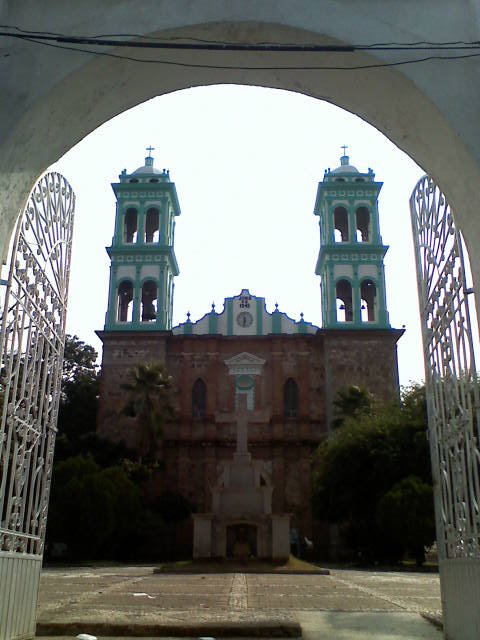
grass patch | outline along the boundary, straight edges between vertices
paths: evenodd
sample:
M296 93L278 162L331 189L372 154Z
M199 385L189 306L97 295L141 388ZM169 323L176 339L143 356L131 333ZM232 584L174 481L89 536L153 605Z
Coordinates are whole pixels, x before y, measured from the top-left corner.
M322 571L319 567L290 555L288 560L279 562L263 560L259 560L255 558L250 558L244 561L233 559L198 559L186 560L175 562L161 563L155 571L157 573L213 573L236 572L267 573L317 573Z

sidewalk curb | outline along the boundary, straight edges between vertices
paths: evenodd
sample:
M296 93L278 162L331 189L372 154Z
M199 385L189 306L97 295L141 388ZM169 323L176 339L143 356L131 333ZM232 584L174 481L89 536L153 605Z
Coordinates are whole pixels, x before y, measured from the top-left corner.
M238 569L239 570L228 568L218 568L212 569L204 568L200 570L193 570L171 569L153 568L153 574L160 575L199 575L222 574L231 574L240 573L254 575L300 575L304 576L315 575L331 575L330 570L328 569L321 569L309 571L299 570L276 570L268 571L244 568Z
M420 615L438 629L442 631L443 631L443 621L442 616L427 612L421 612L421 614Z
M261 638L298 638L302 636L302 630L299 622L286 620L274 621L260 621L244 622L240 621L224 622L185 623L180 625L155 623L149 624L97 622L84 621L58 622L37 622L36 637L55 636L68 636L73 637L81 633L86 633L98 636L116 637L189 637L210 636L222 638L242 637Z

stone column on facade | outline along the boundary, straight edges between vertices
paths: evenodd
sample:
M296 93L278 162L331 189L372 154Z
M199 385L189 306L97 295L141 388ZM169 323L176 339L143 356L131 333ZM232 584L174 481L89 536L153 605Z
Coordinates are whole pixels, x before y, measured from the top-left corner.
M133 301L133 323L140 323L141 313L141 288L140 279L141 265L137 264L135 266L134 298Z
M145 244L145 238L146 218L146 214L147 208L144 203L143 206L139 208L137 220L137 242L142 245Z

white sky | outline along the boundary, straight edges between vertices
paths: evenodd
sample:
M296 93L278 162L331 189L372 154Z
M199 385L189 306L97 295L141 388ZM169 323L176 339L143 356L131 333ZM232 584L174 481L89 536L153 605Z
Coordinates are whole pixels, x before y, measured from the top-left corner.
M406 326L406 332L399 342L399 367L401 384L424 378L413 251L408 204L410 194L423 171L381 133L354 115L322 101L286 91L227 85L190 89L159 97L124 113L95 130L49 169L63 172L76 192L77 202L67 330L100 350L102 345L93 331L103 328L107 304L109 261L104 247L110 244L114 228L115 200L111 185L124 167L129 173L144 164L145 147L153 145L156 168L168 168L177 188L182 214L177 218L175 250L181 273L175 280L174 325L185 320L187 310L194 321L209 311L213 300L220 312L224 298L248 288L252 294L265 297L269 312L277 301L280 309L297 320L302 311L306 320L321 325L319 278L314 272L319 246L318 218L312 214L318 182L323 179L324 169L338 167L342 144L349 145L350 162L363 172L372 167L378 181L385 182L380 197L380 225L384 243L391 246L385 260L388 308L392 327Z

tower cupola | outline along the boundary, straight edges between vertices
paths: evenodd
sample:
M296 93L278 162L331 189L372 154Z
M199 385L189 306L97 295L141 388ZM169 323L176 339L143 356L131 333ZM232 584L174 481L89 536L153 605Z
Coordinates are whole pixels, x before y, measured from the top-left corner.
M114 235L111 246L106 249L111 261L109 296L105 330L122 331L128 330L143 331L171 329L173 305L174 278L179 272L174 250L175 217L181 213L175 186L166 168L161 171L154 166L153 148L149 147L144 166L140 167L130 174L123 170L119 177L119 182L111 184L117 201Z
M344 153L340 160L340 166L333 170L326 170L323 181L319 183L314 212L319 217L320 233L320 250L315 272L321 277L322 316L324 328L342 328L359 329L390 328L385 293L384 258L388 247L383 244L379 226L378 197L383 183L375 182L375 175L370 168L364 174L351 164L344 145Z

